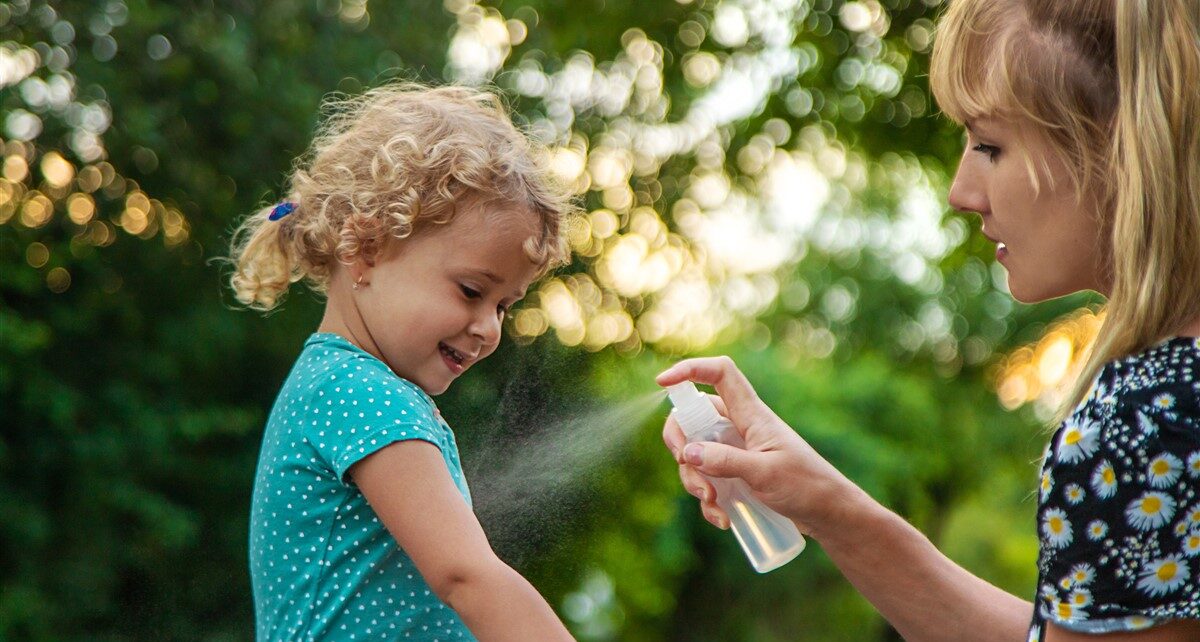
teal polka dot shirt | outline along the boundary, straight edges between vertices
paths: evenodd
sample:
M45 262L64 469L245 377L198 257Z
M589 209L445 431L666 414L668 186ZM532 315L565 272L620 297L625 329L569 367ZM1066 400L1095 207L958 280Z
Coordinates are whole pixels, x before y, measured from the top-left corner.
M250 520L250 564L258 640L475 640L456 613L436 597L411 560L383 525L346 472L352 465L389 444L414 438L437 445L453 478L467 504L471 504L453 433L438 414L432 399L417 386L396 376L385 364L337 334L317 333L310 337L279 394L268 419L255 477Z

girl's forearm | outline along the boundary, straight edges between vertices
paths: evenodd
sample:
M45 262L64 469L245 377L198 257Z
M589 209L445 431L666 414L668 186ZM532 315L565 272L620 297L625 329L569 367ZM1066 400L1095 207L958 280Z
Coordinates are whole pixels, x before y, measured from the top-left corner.
M528 581L502 561L497 560L454 583L443 598L459 615L470 630L482 642L526 642L530 640L573 641L573 638L545 600Z
M867 598L905 639L911 642L955 641L966 640L1009 642L1024 640L1032 615L1032 605L971 574L938 551L925 536L899 516L883 507L858 488L853 488L850 501L840 503L847 509L829 522L837 527L812 533L833 562L862 595Z

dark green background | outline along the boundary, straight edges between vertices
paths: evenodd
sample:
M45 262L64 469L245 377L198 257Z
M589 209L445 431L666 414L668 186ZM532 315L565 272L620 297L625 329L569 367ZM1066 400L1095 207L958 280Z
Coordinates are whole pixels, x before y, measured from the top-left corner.
M62 70L41 65L32 76L72 75L76 101L107 104L113 123L102 135L109 162L153 197L180 209L190 222L190 241L177 247L123 233L106 248L70 242L80 231L59 208L50 224L29 230L15 216L0 227L0 640L244 640L253 638L253 610L247 568L247 515L262 425L279 385L322 309L319 299L297 287L280 311L264 316L235 308L219 263L237 219L278 195L292 158L306 149L323 95L335 90L353 92L394 77L440 82L449 78L446 53L457 19L439 1L370 2L368 24L338 17L352 3L273 0L184 2L19 2L0 7L0 40L51 52L61 22L74 26ZM898 279L892 264L864 245L831 250L809 245L775 274L785 292L802 282L810 296L776 302L755 318L741 319L698 354L733 353L767 401L823 454L970 569L1020 595L1032 595L1036 546L1031 493L1045 433L1030 413L1006 413L996 400L989 371L1004 352L1037 337L1046 322L1082 303L1074 299L1036 308L1011 304L992 278L990 244L973 232L934 265L938 279L931 288ZM664 408L594 474L545 503L530 530L496 539L497 550L534 583L582 640L898 640L813 545L793 563L764 577L753 574L730 535L707 526L680 487L658 435ZM910 26L936 18L938 2L890 0L881 3L891 27L873 45L843 27L841 0L808 1L794 44L816 47L819 63L773 91L757 113L721 129L729 177L744 182L735 155L768 120L781 117L795 133L816 123L871 168L866 185L847 191L847 211L894 221L900 208L886 161L899 155L919 163L943 197L963 140L958 129L928 108L906 120L893 117L903 90L926 97L927 47L915 51ZM509 342L439 399L471 471L485 441L495 447L534 430L550 410L618 402L652 389L652 375L681 355L660 346L592 351L560 345L551 333L523 347ZM538 0L487 2L506 17L523 16L530 34L508 57L507 68L530 56L551 72L580 49L602 62L620 54L622 34L635 27L664 47L663 92L670 100L669 121L701 93L682 78L681 59L694 48L725 58L762 49L756 38L742 45L687 44L677 34L687 19L710 25L719 3L708 0ZM838 80L841 61L864 54L862 47L882 46L905 61L901 91L885 96ZM0 88L0 117L22 108L42 117L37 154L56 149L78 166L66 141L73 125L65 110L31 108L16 85ZM684 153L663 165L664 191L653 205L667 223L696 158ZM797 330L829 332L837 344L821 359L784 348L783 337ZM932 307L944 311L952 329L944 336L914 344L900 339ZM596 139L616 118L593 110L576 114L576 131ZM786 96L798 86L824 97L817 109L800 117L788 109ZM831 315L821 301L835 287L854 296L850 315ZM546 105L509 93L520 121L535 121ZM60 294L47 289L47 273L58 266L71 272L71 286ZM162 61L146 54L153 35L165 35L173 49ZM33 242L48 246L51 260L36 269L26 259ZM104 26L119 47L111 60L96 57ZM100 199L100 218L116 218L121 201ZM947 212L942 224L974 229L976 221ZM482 514L488 531L501 533L503 516ZM594 264L579 260L565 272L591 272ZM589 192L582 204L596 208L600 196Z

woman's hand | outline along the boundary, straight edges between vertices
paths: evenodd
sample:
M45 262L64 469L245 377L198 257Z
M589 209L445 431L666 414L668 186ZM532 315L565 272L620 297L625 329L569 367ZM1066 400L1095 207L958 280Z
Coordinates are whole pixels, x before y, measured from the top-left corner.
M655 381L663 387L687 380L713 385L719 395L712 398L720 413L733 422L745 441L746 450L711 442L686 443L682 431L673 416L668 416L662 437L678 463L681 480L686 490L700 499L705 519L721 528L728 528L728 516L717 506L714 488L701 474L722 478L735 477L743 479L758 498L771 508L794 521L802 532L820 540L822 530L837 521L837 516L847 503L861 496L861 491L830 464L760 400L749 382L728 356L684 360L659 375Z

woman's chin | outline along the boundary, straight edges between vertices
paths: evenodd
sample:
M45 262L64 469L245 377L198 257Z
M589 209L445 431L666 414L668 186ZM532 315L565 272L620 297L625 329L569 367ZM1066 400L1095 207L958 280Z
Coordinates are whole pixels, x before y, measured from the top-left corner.
M1058 287L1045 283L1030 283L1018 278L1014 278L1010 272L1007 283L1011 297L1022 304L1033 304L1058 298L1078 292L1081 288L1068 288Z

